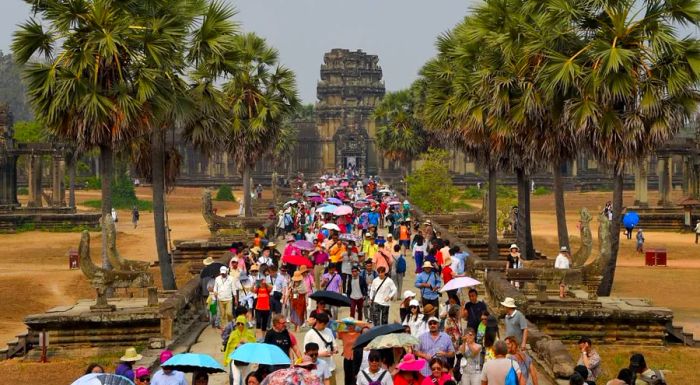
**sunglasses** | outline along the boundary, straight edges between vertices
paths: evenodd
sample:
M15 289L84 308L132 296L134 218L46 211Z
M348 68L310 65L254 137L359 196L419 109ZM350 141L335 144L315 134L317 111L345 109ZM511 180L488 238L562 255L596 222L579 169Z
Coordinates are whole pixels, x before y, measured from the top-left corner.
M138 381L145 382L150 382L150 377L142 377L138 379L140 380Z
M245 324L243 323L236 323L236 326L243 325Z

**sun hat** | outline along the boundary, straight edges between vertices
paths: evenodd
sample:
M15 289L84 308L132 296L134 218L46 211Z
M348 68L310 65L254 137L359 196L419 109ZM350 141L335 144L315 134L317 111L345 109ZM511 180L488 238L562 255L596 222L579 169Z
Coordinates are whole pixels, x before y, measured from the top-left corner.
M203 260L203 265L207 266L212 264L213 262L214 264L214 259L210 256Z
M422 268L433 268L433 267L430 261L425 261L422 266Z
M230 260L233 262L238 262L238 257L235 257L235 256Z
M511 297L507 297L504 301L500 303L503 306L509 308L516 308L515 300Z
M144 367L140 367L136 368L134 373L136 378L138 379L145 376L150 376L150 373L148 369Z
M416 293L411 291L412 290L407 290L403 292L402 299L404 300L408 298L412 298L416 297Z
M277 244L273 242L269 242L266 247L275 247L276 245Z
M301 265L297 271L301 273L302 275L303 273L308 271L308 267L305 265Z
M415 299L412 299L409 303L409 307L410 307L414 306L419 307L420 305L419 301Z
M429 323L434 321L435 322L440 322L440 321L437 317L433 316L432 316L426 321Z
M515 244L511 244L509 249L515 249L519 250L519 246L518 248L517 244L513 243Z
M429 315L435 312L435 307L431 304L426 304L423 309L423 313L426 315Z
M424 368L426 361L425 359L416 359L413 354L407 353L409 354L404 355L403 359L399 363L396 368L401 371L420 371Z
M221 266L219 271L221 272L219 273L226 273L228 272L228 268L225 266Z
M371 233L367 232L366 234L365 232L365 237L367 238L371 238Z
M297 271L299 270L295 271L293 277L292 276L292 281L302 281L303 279L303 277L301 271Z
M307 355L304 355L301 360L301 361L295 364L295 366L300 367L304 367L314 365L316 364L314 360L312 360L312 358Z
M390 234L387 234L386 238L392 238L393 240L393 234L389 233Z
M253 271L259 271L260 268L258 264L253 264L250 268L249 270L252 272Z
M165 363L167 361L171 358L173 357L173 352L169 350L165 350L161 352L159 358L161 364Z
M562 246L560 249L560 251L564 252L568 252L568 248L566 246Z
M257 246L256 246L250 249L250 251L251 253L256 254L256 255L260 253L261 249Z
M133 362L141 360L143 357L142 355L137 353L136 349L132 347L130 347L125 350L125 354L120 358L120 361L129 362Z

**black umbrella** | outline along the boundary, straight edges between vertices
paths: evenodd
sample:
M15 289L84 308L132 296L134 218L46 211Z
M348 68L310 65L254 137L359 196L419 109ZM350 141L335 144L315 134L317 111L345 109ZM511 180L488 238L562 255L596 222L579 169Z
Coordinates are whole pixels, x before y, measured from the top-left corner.
M404 333L404 326L399 323L390 324L379 326L374 327L367 332L360 335L355 342L352 349L363 348L368 344L375 338L379 336L395 333Z
M206 266L201 270L200 275L201 278L209 277L213 278L219 275L220 273L220 267L225 266L224 264L217 262L215 262L211 264Z
M310 298L318 301L322 301L331 306L350 307L351 305L350 299L346 296L332 291L321 290L311 294Z

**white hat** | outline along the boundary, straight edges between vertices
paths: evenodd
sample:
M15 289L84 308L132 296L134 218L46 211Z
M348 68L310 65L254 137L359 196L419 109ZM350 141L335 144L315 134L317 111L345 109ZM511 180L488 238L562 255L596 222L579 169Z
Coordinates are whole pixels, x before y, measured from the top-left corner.
M511 244L509 249L514 249L514 248L519 250L519 246L518 248L517 244L513 243L515 244Z
M438 322L440 322L438 318L433 316L431 317L426 321L429 323L433 321Z
M228 268L225 266L221 266L220 269L220 273L226 273L228 272Z
M515 300L511 297L507 297L504 301L500 303L503 306L509 308L516 308Z
M425 261L423 265L422 264L422 268L433 268L433 266L430 261Z
M393 236L390 232L389 235L388 233L386 237L389 238L393 238Z
M420 304L417 299L412 299L409 303L409 307L414 306L419 307L420 305Z
M564 252L568 252L568 248L566 246L562 246L560 249L560 251Z
M407 290L403 292L402 299L404 300L408 298L412 298L416 297L416 293L413 292L409 290Z

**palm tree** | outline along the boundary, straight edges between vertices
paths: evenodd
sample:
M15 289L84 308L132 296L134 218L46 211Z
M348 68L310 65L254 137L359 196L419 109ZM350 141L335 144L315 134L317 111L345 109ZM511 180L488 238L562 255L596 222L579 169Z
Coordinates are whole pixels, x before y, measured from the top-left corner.
M415 110L414 94L411 89L387 93L375 109L373 114L378 123L376 138L378 146L389 160L403 163L404 180L410 171L412 160L422 153L427 150L427 137L428 133L424 130Z
M699 97L697 90L698 78L699 40L689 37L681 38L675 25L698 26L700 19L700 2L692 0L680 3L667 1L607 1L597 2L577 1L565 6L552 2L550 9L551 17L567 24L581 41L581 48L572 55L552 49L550 69L555 84L563 89L574 89L577 93L569 100L565 113L579 135L588 139L588 150L598 161L611 169L614 176L613 206L614 214L611 225L612 247L610 259L604 263L603 279L598 295L611 295L619 246L624 171L627 165L644 158L678 131L697 108Z
M299 105L294 72L278 64L278 53L275 49L268 47L264 39L251 33L235 37L235 47L240 58L235 71L223 87L225 104L231 112L230 129L225 145L227 150L236 161L243 178L243 202L246 218L253 215L251 200L251 173L256 163L272 149L281 130L285 116L292 114Z

